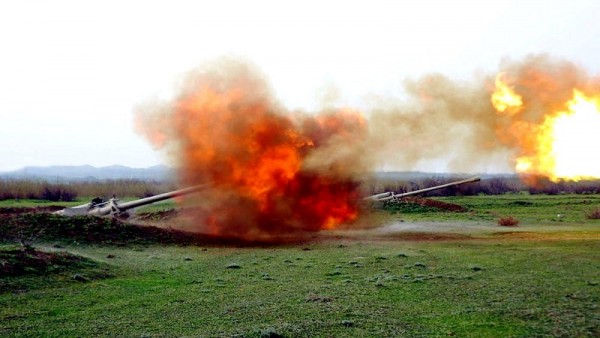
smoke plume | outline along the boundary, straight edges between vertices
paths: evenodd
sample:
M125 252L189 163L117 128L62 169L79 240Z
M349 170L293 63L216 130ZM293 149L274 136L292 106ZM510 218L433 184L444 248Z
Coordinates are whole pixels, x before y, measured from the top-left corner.
M359 188L359 175L368 170L364 149L367 136L366 122L360 113L349 110L327 111L316 114L294 113L287 111L275 102L262 76L248 64L233 60L221 60L215 64L189 73L181 85L180 94L172 101L150 103L137 109L136 126L157 148L165 149L180 169L180 179L185 186L209 182L209 187L196 197L198 201L194 222L202 232L246 239L266 239L283 234L332 228L342 223L352 222L358 215Z
M209 183L211 187L201 193L195 218L198 230L214 234L251 239L263 239L292 232L333 228L356 219L359 213L360 183L365 173L388 168L396 170L421 170L425 168L453 172L486 172L513 171L518 156L528 156L536 152L536 132L548 116L564 108L575 88L592 95L600 91L599 81L571 62L536 54L520 61L504 60L500 65L501 78L522 97L523 104L517 109L498 112L491 101L498 74L481 75L470 81L456 81L439 74L426 75L419 79L405 81L406 100L400 102L388 98L372 99L370 108L363 114L351 109L329 110L311 114L288 111L276 102L263 76L248 63L230 59L222 60L190 72L182 82L177 96L171 101L147 103L136 110L137 129L148 138L156 148L164 150L180 170L180 180L186 185Z
M591 94L599 93L599 79L591 76L584 70L571 62L544 55L531 55L522 60L505 60L501 62L499 70L516 92L522 95L524 104L518 111L511 114L497 112L491 102L496 74L481 75L472 81L455 81L439 74L427 75L417 80L405 80L405 90L409 99L399 103L390 103L383 99L373 102L369 122L369 149L377 152L382 164L399 170L416 170L433 166L439 170L453 172L484 172L513 171L516 159L535 150L536 130L548 116L564 108L575 88Z

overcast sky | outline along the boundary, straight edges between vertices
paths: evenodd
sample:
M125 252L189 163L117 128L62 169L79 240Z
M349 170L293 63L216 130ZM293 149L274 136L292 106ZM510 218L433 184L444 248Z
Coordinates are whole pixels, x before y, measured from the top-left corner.
M439 72L458 79L469 79L477 72L495 72L503 56L518 59L530 53L546 53L571 60L597 75L600 64L600 0L550 1L375 1L107 1L22 1L0 2L0 171L31 165L123 165L142 167L163 163L163 158L132 128L132 110L134 106L154 97L168 96L174 82L189 69L221 55L239 56L254 62L267 76L278 98L290 109L314 109L324 88L338 87L346 103L359 105L368 94L402 96L402 80L433 72Z

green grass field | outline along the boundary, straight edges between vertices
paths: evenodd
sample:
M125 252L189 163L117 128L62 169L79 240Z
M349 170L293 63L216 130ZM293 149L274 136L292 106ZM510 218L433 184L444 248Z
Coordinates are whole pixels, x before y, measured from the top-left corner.
M531 196L518 194L501 196L446 197L439 200L464 206L470 210L463 213L444 212L417 206L404 206L376 210L363 223L364 229L328 231L313 235L306 242L279 246L238 247L209 244L188 246L155 244L105 245L74 243L68 239L44 240L34 246L50 251L66 251L89 259L96 264L50 273L0 277L0 336L103 336L164 337L179 336L300 337L392 336L523 337L536 336L595 337L600 335L600 220L587 219L584 213L600 205L600 195ZM518 227L501 227L496 224L499 217L512 216L520 220ZM74 279L75 274L86 277L83 281ZM3 248L16 246L7 242Z

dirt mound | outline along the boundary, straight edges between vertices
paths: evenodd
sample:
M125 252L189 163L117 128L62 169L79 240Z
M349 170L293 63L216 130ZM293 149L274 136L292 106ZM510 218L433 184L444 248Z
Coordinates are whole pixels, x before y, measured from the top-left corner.
M455 204L434 200L425 198L417 197L407 197L402 199L402 202L419 205L419 206L433 208L451 212L464 212L469 211L462 206Z
M78 216L68 217L47 213L35 213L8 214L0 215L0 241L11 242L24 242L29 243L37 241L54 242L69 244L76 243L127 246L126 245L172 244L181 245L222 245L245 246L267 246L280 243L272 243L268 241L245 241L238 238L207 235L169 228L128 223L112 218L106 218L90 216ZM297 242L304 238L291 237L290 242Z
M94 267L99 264L87 258L74 255L67 252L47 252L35 249L31 247L24 247L22 248L5 249L0 251L0 276L18 276L28 274L37 274L37 275L63 271L73 269L85 268L90 267Z
M2 218L0 224L0 240L9 241L22 240L29 241L33 239L37 240L54 241L69 243L75 242L93 244L110 244L114 245L162 243L191 244L195 239L193 234L171 229L165 229L149 226L141 226L130 224L111 218L104 218L89 216L81 216L67 217L45 213L24 213Z
M163 221L171 219L178 215L178 211L175 209L167 209L169 210L165 210L154 212L148 212L140 213L135 215L135 220L146 221Z
M52 212L64 209L64 206L52 205L51 206L35 207L0 207L0 215L7 214L13 214L34 213L45 213Z

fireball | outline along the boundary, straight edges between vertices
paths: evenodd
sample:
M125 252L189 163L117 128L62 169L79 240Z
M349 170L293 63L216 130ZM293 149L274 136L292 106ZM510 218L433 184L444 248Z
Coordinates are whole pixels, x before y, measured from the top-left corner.
M178 162L179 174L185 186L206 183L210 187L196 195L200 203L194 210L194 230L212 234L254 240L273 240L288 234L336 228L342 224L354 221L358 217L359 183L354 173L361 160L359 142L366 129L365 121L359 112L347 110L307 114L296 113L285 110L270 97L264 80L243 64L234 63L224 70L192 73L179 94L172 101L150 106L138 113L138 128L159 148L172 149Z
M527 174L543 175L554 181L563 179L570 180L577 180L600 177L600 159L597 155L597 147L600 143L600 95L588 95L577 89L573 89L572 98L563 104L564 109L558 110L553 110L549 107L544 107L543 116L539 121L531 118L532 114L526 115L529 109L523 99L508 83L504 73L500 73L496 78L495 89L490 99L498 114L509 120L496 129L500 139L516 147L518 153L515 159L515 169L518 173Z
M501 72L496 76L495 85L496 88L491 98L492 103L498 112L502 113L506 113L510 115L517 113L519 109L522 105L522 97L515 93L514 89L510 86L504 81L505 73Z

